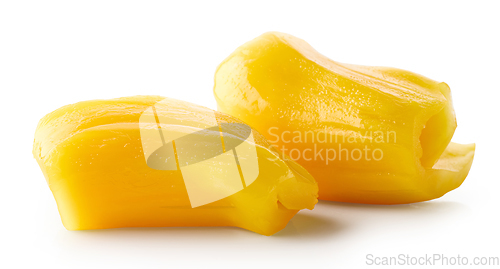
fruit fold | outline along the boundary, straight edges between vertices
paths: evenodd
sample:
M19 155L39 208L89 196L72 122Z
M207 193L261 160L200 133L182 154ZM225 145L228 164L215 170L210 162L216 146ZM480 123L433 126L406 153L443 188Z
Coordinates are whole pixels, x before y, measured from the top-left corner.
M319 184L319 199L335 201L376 204L396 204L417 202L437 198L460 186L469 172L475 151L475 144L463 145L450 142L457 125L448 84L437 82L415 73L394 68L362 66L335 62L318 53L305 41L283 33L271 32L263 35L239 47L218 66L215 76L214 94L220 111L241 119L264 135L275 147L307 169Z
M57 203L63 224L69 230L77 230L128 227L204 226L235 226L270 236L283 228L300 209L312 209L317 202L317 183L302 167L273 149L262 135L235 118L194 104L156 96L135 96L120 99L88 101L62 107L42 118L36 130L33 153L40 166Z

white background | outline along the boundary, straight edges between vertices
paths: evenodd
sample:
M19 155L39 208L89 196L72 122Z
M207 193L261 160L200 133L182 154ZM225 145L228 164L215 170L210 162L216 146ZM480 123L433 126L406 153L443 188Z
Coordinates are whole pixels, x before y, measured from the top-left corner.
M440 254L472 258L476 256L500 256L500 196L499 120L500 88L500 2L475 1L359 2L294 2L250 1L245 3L205 1L176 4L160 1L4 1L0 1L0 76L2 132L1 177L0 268L171 268L365 268L368 254L382 256ZM235 228L141 228L70 232L62 226L53 197L31 152L35 128L40 117L64 105L84 100L154 94L185 100L215 109L216 105L212 92L214 71L218 64L241 44L271 29L288 33L307 41L320 52L334 60L354 64L391 66L410 70L449 84L452 90L458 123L454 141L462 143L477 142L476 157L468 178L460 188L434 201L401 206L375 206L322 202L312 211L300 211L284 230L270 237Z

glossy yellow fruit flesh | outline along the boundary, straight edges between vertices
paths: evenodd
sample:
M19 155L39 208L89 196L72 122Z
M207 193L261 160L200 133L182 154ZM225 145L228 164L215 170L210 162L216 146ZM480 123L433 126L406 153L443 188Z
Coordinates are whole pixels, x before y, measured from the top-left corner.
M86 101L63 107L45 116L39 123L35 136L33 153L39 164L54 196L64 225L69 230L96 229L123 227L200 226L236 226L269 236L285 227L288 221L301 209L312 209L317 201L317 185L313 178L299 165L272 150L263 136L252 130L253 140L246 145L255 145L258 168L255 180L240 190L228 196L209 203L193 205L194 197L189 196L185 180L186 174L174 166L173 170L153 169L145 158L144 143L144 133L153 130L174 128L178 137L191 134L202 126L210 126L210 117L215 116L219 126L229 123L242 123L232 117L209 109L185 102L154 96L138 96L109 100ZM222 161L210 162L215 149L200 141L193 148L198 155L207 155L208 162L201 162L201 169L194 169L194 181L203 180L224 170ZM209 140L214 137L226 143L225 147L229 152L228 141L246 139L238 136L238 130L226 130L232 135L201 129L201 138ZM173 125L155 124L149 126L140 122L145 116L145 111L154 107L156 117L174 121ZM227 191L228 186L221 182L203 187L203 191ZM178 138L176 159L190 154L180 144L190 140ZM240 166L235 171L242 170Z
M417 202L437 198L458 187L465 180L472 163L475 146L450 143L456 124L449 86L444 83L440 83L414 73L394 68L360 66L335 62L320 54L304 41L286 34L272 32L263 35L241 46L220 64L216 72L214 91L219 110L242 120L263 134L275 146L303 166L319 183L319 199L338 201L377 204L393 204Z

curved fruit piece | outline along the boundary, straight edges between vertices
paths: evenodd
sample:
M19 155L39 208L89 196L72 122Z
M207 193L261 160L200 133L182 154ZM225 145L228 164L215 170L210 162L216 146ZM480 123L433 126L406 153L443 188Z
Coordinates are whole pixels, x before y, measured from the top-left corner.
M450 144L456 125L449 86L411 72L393 68L360 66L335 62L320 54L304 41L286 34L271 32L263 35L241 46L220 64L215 75L214 93L219 110L239 118L260 132L275 146L307 169L319 183L319 198L327 200L376 204L393 204L417 202L436 198L457 187L463 182L470 168L474 153L474 145Z
M263 136L232 117L194 104L156 96L136 96L109 100L86 101L63 107L45 116L40 122L36 131L33 152L55 197L64 226L70 230L95 229L123 227L192 226L236 226L269 236L282 229L299 210L306 208L312 209L317 201L317 183L303 168L272 150ZM176 152L170 155L169 146Z

